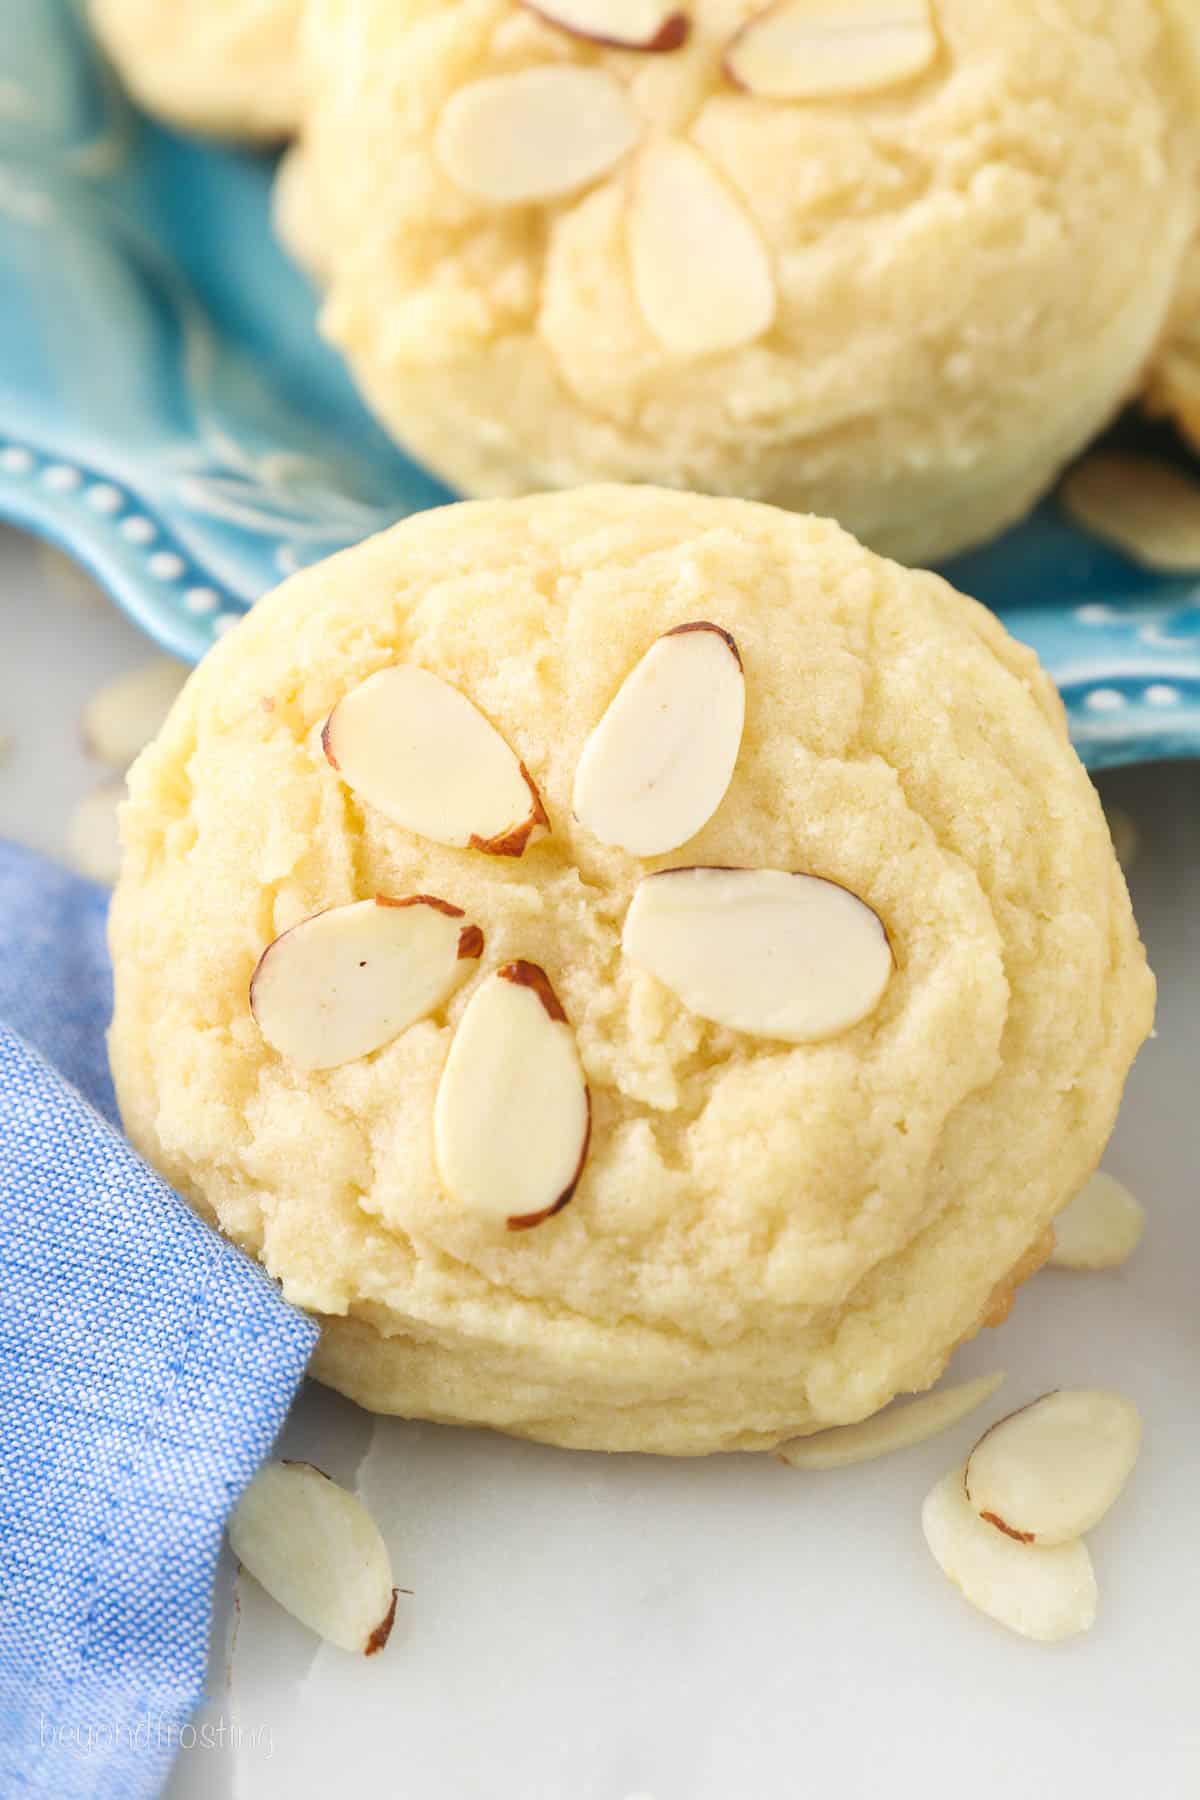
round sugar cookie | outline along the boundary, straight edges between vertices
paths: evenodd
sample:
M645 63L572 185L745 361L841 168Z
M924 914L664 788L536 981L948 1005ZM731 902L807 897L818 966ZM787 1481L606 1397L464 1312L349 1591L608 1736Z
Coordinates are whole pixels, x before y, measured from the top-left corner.
M1159 0L974 1L752 0L452 0L310 0L304 33L310 94L303 148L281 216L326 287L323 330L350 361L368 401L404 445L463 493L495 496L597 480L645 481L763 500L836 518L869 545L909 563L926 563L986 538L1022 515L1143 380L1199 210L1194 112L1174 30Z
M289 136L300 126L301 86L298 40L302 0L88 0L92 26L133 95L150 112L180 126L215 135L271 141Z
M111 1058L126 1128L145 1156L324 1323L315 1373L373 1410L494 1427L564 1445L683 1454L756 1447L863 1415L936 1379L956 1343L996 1315L1049 1248L1048 1226L1099 1161L1133 1054L1151 1026L1153 988L1097 796L1068 742L1061 703L1030 652L940 579L879 560L833 524L743 502L616 486L430 511L291 579L213 649L131 774L111 932L116 989Z

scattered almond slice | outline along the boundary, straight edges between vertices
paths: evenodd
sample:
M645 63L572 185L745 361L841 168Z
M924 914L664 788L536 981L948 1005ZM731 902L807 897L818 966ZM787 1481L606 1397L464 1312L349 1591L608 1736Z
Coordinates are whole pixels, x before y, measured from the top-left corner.
M114 885L119 873L121 852L118 823L118 813L126 792L124 782L110 782L91 791L73 808L68 827L68 856L72 866L89 879L108 886Z
M1053 1221L1057 1245L1049 1259L1051 1266L1079 1270L1101 1270L1119 1266L1133 1253L1141 1239L1145 1223L1145 1209L1123 1185L1105 1171L1097 1171L1078 1194Z
M1096 1617L1097 1595L1094 1573L1087 1547L1079 1540L1048 1549L1022 1545L981 1521L966 1498L962 1468L954 1468L927 1494L922 1511L923 1534L936 1563L969 1603L995 1621L1025 1637L1044 1642L1060 1641L1090 1629Z
M770 258L755 225L740 199L696 149L681 140L663 139L645 146L633 172L627 227L635 295L647 325L665 348L683 355L701 355L733 349L760 337L774 322L776 291Z
M288 1612L320 1637L348 1651L371 1655L384 1647L392 1628L396 1599L387 1549L377 1527L359 1500L310 1463L277 1461L259 1469L228 1520L229 1544L245 1570Z
M938 41L928 0L781 0L750 19L733 40L724 60L727 74L736 85L759 97L783 100L814 99L870 93L907 81L924 71L937 55Z
M1147 568L1163 572L1200 572L1200 484L1169 464L1139 457L1102 452L1087 457L1066 477L1060 493L1065 510L1078 523Z
M580 1177L590 1138L590 1100L573 1033L544 970L520 960L494 971L473 995L459 1023L441 1077L434 1110L435 1151L443 1185L468 1212L515 1230L537 1225L568 1204Z
M1002 1372L932 1392L905 1404L889 1406L861 1422L824 1431L783 1444L776 1451L777 1458L792 1467L809 1470L832 1470L868 1461L923 1443L964 1419L996 1392L1004 1379Z
M298 1067L309 1071L332 1068L376 1051L443 1003L464 980L483 951L483 936L479 927L466 921L461 910L433 896L417 895L398 900L380 898L334 907L305 919L274 940L262 954L250 984L249 997L253 1014L266 1041Z
M436 842L506 856L518 856L549 824L535 784L510 747L465 695L433 674L412 664L398 664L377 672L346 695L332 711L321 734L325 756L359 797L396 823Z
M686 41L691 28L688 13L670 0L522 0L530 11L572 35L600 45L650 52L667 52L679 49Z
M460 188L492 203L513 205L554 200L606 175L639 141L643 125L624 88L605 70L568 64L535 66L519 72L482 78L457 91L446 104L437 129L436 149L443 168Z
M574 780L573 807L579 822L603 841L639 856L652 856L675 849L696 834L716 811L730 783L740 747L745 713L745 680L736 644L728 633L707 621L681 625L658 639L626 678L584 745Z
M1009 1537L1037 1547L1063 1545L1081 1536L1102 1518L1117 1498L1136 1461L1141 1441L1141 1422L1136 1406L1118 1394L1097 1390L1062 1390L1051 1393L997 1423L979 1440L966 1462L965 1487L970 1504L983 1521Z
M814 876L767 869L729 869L700 867L660 871L641 880L624 922L623 949L629 959L664 983L690 1011L713 1022L762 1037L804 1044L835 1036L868 1016L878 1004L894 966L887 934L873 910L844 888Z
M104 685L90 700L83 714L83 728L86 745L98 759L122 772L159 733L189 674L187 667L172 658L160 657L134 668Z
M1104 808L1115 855L1122 869L1127 872L1135 863L1140 845L1138 829L1131 817L1124 809L1113 806Z

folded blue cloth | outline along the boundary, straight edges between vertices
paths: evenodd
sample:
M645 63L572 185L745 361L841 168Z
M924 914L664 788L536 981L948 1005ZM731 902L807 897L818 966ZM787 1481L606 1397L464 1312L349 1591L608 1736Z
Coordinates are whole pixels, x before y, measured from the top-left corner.
M112 992L103 931L106 894L25 853L0 844L0 1798L132 1800L160 1789L184 1724L202 1697L215 1562L226 1514L277 1435L315 1340L314 1324L286 1304L261 1269L202 1224L119 1136L103 1041Z

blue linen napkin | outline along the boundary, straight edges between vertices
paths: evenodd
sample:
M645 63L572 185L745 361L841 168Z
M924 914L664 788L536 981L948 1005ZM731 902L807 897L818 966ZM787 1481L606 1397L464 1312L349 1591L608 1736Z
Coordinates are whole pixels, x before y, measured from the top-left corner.
M316 1340L314 1324L285 1303L260 1268L205 1227L119 1136L103 1041L112 992L104 936L105 892L18 850L0 843L0 1797L44 1796L49 1800L136 1800L159 1790L186 1722L202 1697L214 1571L225 1516L277 1434Z

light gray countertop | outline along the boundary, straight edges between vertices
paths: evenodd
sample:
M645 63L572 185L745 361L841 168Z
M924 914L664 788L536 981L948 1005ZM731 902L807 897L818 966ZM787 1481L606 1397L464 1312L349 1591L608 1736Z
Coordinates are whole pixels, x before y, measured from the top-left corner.
M1144 1453L1129 1490L1090 1540L1100 1586L1100 1617L1089 1637L1049 1649L1015 1639L968 1609L928 1559L918 1524L923 1493L978 1434L974 1423L890 1460L833 1474L801 1475L763 1457L674 1462L561 1453L484 1434L370 1419L316 1387L303 1396L286 1431L288 1448L363 1486L392 1546L402 1608L388 1652L369 1664L322 1649L243 1580L236 1642L230 1652L232 1567L222 1564L205 1742L183 1752L169 1790L176 1800L298 1800L332 1791L430 1800L766 1800L777 1796L1096 1800L1184 1800L1200 1791L1200 1560L1195 1549L1200 1473L1200 763L1115 772L1101 781L1105 798L1133 817L1142 842L1130 886L1160 984L1158 1035L1140 1057L1106 1164L1135 1190L1151 1214L1143 1247L1123 1271L1096 1276L1046 1270L1024 1289L1003 1332L987 1332L956 1356L954 1373L1010 1372L992 1417L1055 1385L1112 1385L1136 1399L1147 1422ZM70 806L105 774L87 760L78 728L83 703L106 676L153 654L143 639L64 564L15 534L0 531L0 832L61 857Z

